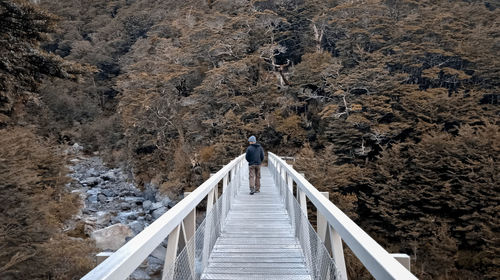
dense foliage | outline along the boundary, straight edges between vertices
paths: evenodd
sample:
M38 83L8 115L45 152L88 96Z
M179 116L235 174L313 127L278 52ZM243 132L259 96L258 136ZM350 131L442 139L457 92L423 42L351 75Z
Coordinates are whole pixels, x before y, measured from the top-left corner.
M319 189L331 192L332 200L390 251L410 253L414 262L412 269L421 279L499 279L498 213L500 144L499 118L500 60L500 8L494 1L337 0L333 1L270 0L166 1L144 0L115 0L111 1L45 1L40 5L61 17L58 28L44 44L46 50L72 61L91 64L99 70L89 79L44 82L41 89L46 118L40 133L71 142L83 142L89 151L104 151L109 160L126 161L140 186L150 184L173 194L197 186L201 180L198 170L200 165L206 175L245 150L247 136L255 134L266 150L298 157L297 165ZM352 264L349 271L353 279L367 276ZM20 75L29 80L35 75Z
M69 237L63 231L65 223L76 212L79 205L79 199L66 191L65 184L69 181L66 176L65 159L52 140L40 136L46 108L40 97L39 86L43 79L47 77L73 79L76 74L86 72L86 67L68 62L41 49L39 43L45 33L54 31L55 17L23 1L2 1L0 3L0 242L0 279L71 279L80 276L87 271L93 264L89 254L92 250L92 244L83 240Z

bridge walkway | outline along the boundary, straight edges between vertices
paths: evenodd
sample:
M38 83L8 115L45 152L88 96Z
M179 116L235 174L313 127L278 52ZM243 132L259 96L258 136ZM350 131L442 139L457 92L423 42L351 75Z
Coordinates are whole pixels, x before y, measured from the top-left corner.
M161 280L242 279L293 280L297 279L334 280L347 280L347 270L345 262L343 244L347 246L372 275L375 279L410 280L418 279L410 272L410 257L403 254L391 254L383 248L328 199L328 193L321 193L300 174L277 155L268 153L269 168L262 167L262 192L249 196L248 181L248 165L243 154L234 159L118 250L84 276L82 280L109 280L128 279L138 267L148 261L148 257L162 242L167 241L166 252ZM196 223L196 208L202 201L206 201L207 212L201 225ZM307 215L310 202L317 212L316 229L312 227ZM222 185L222 195L218 196L218 189Z
M274 184L272 176L267 167L261 167L261 192L253 195L249 195L248 175L244 175L237 194L222 229L222 234L217 240L209 258L208 265L200 279L240 279L301 280L312 279L307 269L302 249L297 238L295 237L290 218L281 199L278 188Z

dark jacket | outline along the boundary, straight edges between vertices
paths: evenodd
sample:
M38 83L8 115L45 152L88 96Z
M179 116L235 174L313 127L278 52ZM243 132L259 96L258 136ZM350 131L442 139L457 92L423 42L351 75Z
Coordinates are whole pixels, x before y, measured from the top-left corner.
M264 151L260 144L259 144L255 143L257 144L252 144L247 148L246 153L246 159L249 163L249 165L260 165L264 159Z

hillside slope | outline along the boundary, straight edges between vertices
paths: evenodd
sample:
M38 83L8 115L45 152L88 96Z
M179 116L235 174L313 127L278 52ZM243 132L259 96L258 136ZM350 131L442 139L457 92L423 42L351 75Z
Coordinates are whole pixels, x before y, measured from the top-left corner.
M196 171L200 165L205 176L245 150L247 136L255 134L266 150L298 157L297 165L318 189L332 192L334 201L390 251L409 253L414 261L413 271L422 279L499 279L498 201L499 191L500 130L499 126L500 52L500 5L493 1L386 1L376 0L354 1L241 0L197 1L114 0L110 1L42 1L41 6L60 17L58 28L44 44L46 50L72 61L94 65L98 71L90 78L79 81L44 82L41 89L49 120L42 125L41 133L66 142L81 142L90 151L99 151L111 161L127 163L137 183L142 186L152 185L166 192L177 193L194 188L203 180ZM351 264L351 279L366 278L366 273Z

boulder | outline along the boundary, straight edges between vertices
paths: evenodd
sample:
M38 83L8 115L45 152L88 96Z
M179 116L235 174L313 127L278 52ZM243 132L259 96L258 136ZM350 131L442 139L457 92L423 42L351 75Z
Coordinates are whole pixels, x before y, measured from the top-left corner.
M144 198L136 196L128 196L123 199L127 202L129 202L137 205L138 204L142 204L142 203L144 200Z
M146 211L150 210L152 208L152 204L153 204L151 201L147 200L145 200L142 205L143 209Z
M147 258L147 266L146 270L149 275L156 275L161 274L164 265L164 261L163 261L151 256Z
M90 195L95 195L97 196L101 190L100 188L96 187L95 188L91 188L86 191L87 194Z
M132 230L135 233L133 234L138 234L140 232L144 229L144 224L138 221L134 221L130 223L129 226Z
M89 177L80 181L81 184L85 186L93 187L99 185L102 181L103 180L98 177Z
M147 280L151 279L151 278L147 272L140 268L138 269L137 269L130 275L130 279L137 280Z
M97 195L89 195L91 196L87 197L87 201L90 203L97 203L98 199Z
M107 198L104 194L100 193L97 197L99 202L103 203L107 202Z
M71 148L72 148L75 153L83 151L84 147L75 142L72 146Z
M114 197L116 194L115 195L114 191L107 189L105 189L101 191L102 194L108 197Z
M128 214L127 219L132 220L136 220L137 218L137 214L134 213L129 215Z
M154 220L158 219L160 216L167 212L167 208L163 206L157 209L152 212L152 216Z
M166 248L164 246L160 245L150 254L150 256L155 258L163 262L165 260L166 252Z
M100 211L96 213L97 217L96 222L96 224L101 225L105 225L109 224L113 216L111 213L103 211Z
M162 203L160 202L155 202L157 203L153 203L150 209L153 210L160 209L158 208L164 207Z
M143 197L147 200L153 201L154 202L156 201L155 197L156 193L155 189L151 184L147 184L143 193Z
M131 209L131 207L130 203L126 202L122 202L120 205L120 206L122 210L126 210Z
M166 207L171 207L170 205L172 204L172 200L168 197L165 197L165 198L161 200L162 205Z
M117 180L115 172L112 171L114 170L110 170L108 171L103 174L101 174L100 178L105 181L111 181L113 182Z
M131 229L127 225L121 224L116 224L111 226L110 226L100 230L97 230L91 233L91 237L96 243L96 247L103 250L116 250L125 244L127 237L132 237L133 233Z

